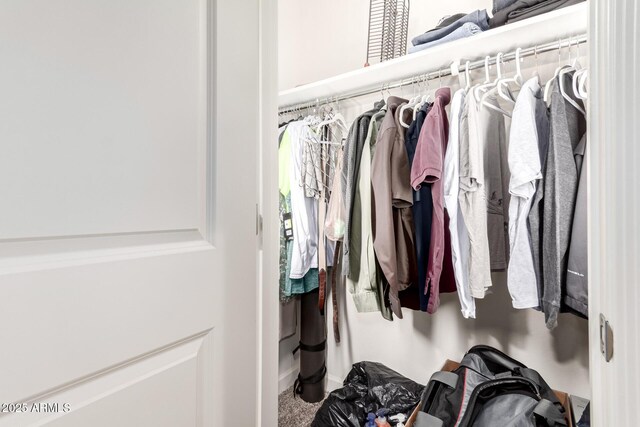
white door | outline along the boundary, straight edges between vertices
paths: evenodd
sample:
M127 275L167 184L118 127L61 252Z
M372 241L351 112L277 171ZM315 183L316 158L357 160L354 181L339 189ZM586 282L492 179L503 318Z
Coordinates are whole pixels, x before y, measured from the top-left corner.
M592 345L590 368L592 378L593 426L600 427L638 425L638 403L640 399L640 232L640 150L639 146L640 124L640 86L637 79L640 74L640 46L637 41L640 28L640 0L591 0L590 28L591 32L590 63L590 140L590 239L590 338ZM600 353L600 313L606 317L613 332L613 356L608 363Z
M0 2L0 400L0 426L52 425L86 427L256 425L259 414L259 340L256 215L261 108L258 99L260 77L258 1L169 0L4 0Z

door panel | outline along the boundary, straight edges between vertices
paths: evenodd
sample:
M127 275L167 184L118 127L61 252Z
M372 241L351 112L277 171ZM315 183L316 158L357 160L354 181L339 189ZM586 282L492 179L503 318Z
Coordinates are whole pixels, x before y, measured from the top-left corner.
M0 318L7 320L0 323L0 333L6 342L11 343L11 351L2 351L2 377L12 387L0 387L0 402L11 402L30 397L136 357L211 328L220 319L215 316L219 309L209 278L209 270L215 267L215 257L211 248L194 248L170 255L136 257L130 260L108 261L61 268L44 269L33 272L0 276L0 282L3 294ZM28 371L9 367L28 367Z
M18 426L25 422L55 426L101 426L110 427L114 425L135 427L148 425L161 426L196 425L198 382L199 374L197 360L202 350L204 340L210 340L211 336L202 334L189 340L142 357L94 376L90 380L71 385L58 392L48 395L43 401L53 405L71 401L69 408L74 410L66 415L64 407L59 413L50 413L40 406L41 412L30 412L26 414L16 414L8 416L7 422ZM109 417L104 416L105 411L113 415Z
M0 210L0 239L14 239L198 228L198 199L197 162L199 145L202 141L201 111L203 107L201 72L201 37L199 23L201 4L200 0L118 1L111 2L71 0L43 1L2 1L0 17L1 38L20 43L0 43L0 56L7 60L0 70L1 116L0 139L5 142L0 157L0 183L3 202L13 208Z
M592 345L590 365L592 388L592 425L598 427L638 425L637 404L640 400L640 315L638 308L640 297L640 248L638 244L640 233L638 214L640 210L640 195L637 185L640 180L638 137L640 133L640 117L638 76L640 72L640 50L638 44L638 32L640 28L640 0L591 0L590 5L590 73L589 77L590 133L589 145L590 189L590 312L590 338ZM613 358L608 363L600 353L600 313L607 318L613 330Z
M255 222L260 105L245 100L258 98L260 63L258 43L228 45L228 39L258 38L259 3L251 1L217 2L210 0L12 0L0 2L0 94L0 341L0 402L26 404L27 413L0 413L0 426L32 425L97 426L212 426L231 412L238 425L255 425L258 405L258 343L257 241Z

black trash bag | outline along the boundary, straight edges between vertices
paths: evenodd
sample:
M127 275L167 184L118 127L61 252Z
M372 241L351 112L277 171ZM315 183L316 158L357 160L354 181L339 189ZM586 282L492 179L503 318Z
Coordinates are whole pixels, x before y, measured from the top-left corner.
M380 408L388 408L390 416L403 412L408 418L419 403L425 386L418 384L383 365L379 363L366 361L354 364L343 383L344 387L331 392L321 407L317 412L312 423L312 427L362 427L366 421L368 412L376 413Z

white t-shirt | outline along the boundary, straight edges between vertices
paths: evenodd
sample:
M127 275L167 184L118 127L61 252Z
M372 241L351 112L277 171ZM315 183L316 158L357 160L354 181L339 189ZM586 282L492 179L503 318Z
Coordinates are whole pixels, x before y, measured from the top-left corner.
M289 134L291 147L290 174L291 208L293 234L291 267L290 278L295 279L303 278L310 268L318 268L318 259L317 255L318 245L318 224L317 220L318 200L312 197L305 196L303 179L304 175L303 154L304 142L314 136L308 124L303 121L288 124L287 130Z
M508 155L508 161L510 173L509 190L511 197L509 208L509 220L510 258L507 281L514 308L520 309L537 307L539 303L538 289L534 267L530 237L527 225L527 219L536 189L536 181L542 178L536 115L536 103L541 101L541 90L537 76L524 83L517 98L513 112L512 117Z
M470 243L469 262L469 283L473 298L484 298L488 288L492 286L487 223L487 204L485 192L485 172L484 168L485 158L485 142L480 115L480 108L479 101L475 99L472 93L472 87L467 98L461 115L459 132L460 148L460 178L459 205L468 234Z
M472 296L469 281L469 258L470 244L467 230L458 201L460 160L459 156L460 148L460 136L459 131L460 119L465 98L465 92L463 88L454 93L452 100L450 114L449 140L444 160L444 202L450 219L449 225L454 273L463 316L467 318L475 318L475 302Z

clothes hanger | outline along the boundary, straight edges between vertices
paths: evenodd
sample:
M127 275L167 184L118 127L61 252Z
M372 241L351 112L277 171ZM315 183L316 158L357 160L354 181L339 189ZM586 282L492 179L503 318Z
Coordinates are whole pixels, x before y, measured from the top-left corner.
M342 131L349 131L347 126L346 121L341 113L337 111L332 111L329 118L322 121L318 123L315 127L316 132L320 130L323 126L335 123L339 126Z
M586 115L586 111L566 92L565 87L565 80L564 76L568 73L578 71L581 67L578 58L579 52L577 52L576 57L571 65L567 67L563 67L558 74L559 84L560 93L565 99L568 102L584 115ZM569 45L569 59L571 59L571 55L570 44Z
M555 71L552 79L548 80L545 86L544 94L544 98L545 103L549 104L550 100L551 85L553 81L557 78L560 72L564 68L569 66L567 65L562 65L561 56L561 50L562 42L560 39L558 42L558 66Z
M491 82L490 75L489 66L490 56L486 56L484 61L485 75L485 81L481 84L476 86L473 91L473 95L477 103L479 101L481 96L480 92L486 90L494 84Z
M422 85L421 76L416 79L417 88L417 92L414 104L413 105L413 112L412 116L414 121L416 120L418 108L416 108L418 105L420 101L421 97L420 92L421 94Z
M471 82L469 69L470 63L470 61L466 61L465 68L465 76L466 82L464 90L468 93L468 92L471 87Z
M418 101L419 97L417 96L414 96L405 104L401 107L399 114L399 121L401 126L408 129L410 126L410 122L409 124L405 123L403 119L405 111L410 108L412 109ZM414 94L415 95L415 91Z
M538 45L534 46L534 54L535 68L533 72L532 77L537 77L539 82L540 80L539 62L538 59Z
M582 75L586 72L586 69L582 69L575 72L572 77L572 83L571 87L573 91L574 96L578 98L583 99L579 91L579 80Z
M572 87L573 93L575 97L581 99L585 99L582 94L580 90L579 83L581 77L587 72L587 68L582 67L576 71L573 75L572 80ZM580 55L580 44L578 39L576 39L576 48L577 52L576 61Z
M487 99L491 94L491 90L497 87L502 78L501 63L503 54L501 51L496 57L496 64L497 76L495 80L491 84L487 84L487 86L484 94L482 95L480 105L494 110L499 112L506 116L511 117L511 113L503 109L498 105L488 102Z
M414 107L413 114L413 120L416 120L417 116L417 114L420 109L425 103L430 101L430 94L426 93ZM425 91L429 92L429 84L428 75L423 75L423 82L426 82L426 87Z
M588 97L587 87L588 75L588 70L585 69L585 71L580 77L579 83L578 86L578 90L579 94L582 99L587 99Z
M511 78L505 78L501 79L498 83L498 92L501 97L507 101L511 103L515 104L515 99L509 87L509 83L513 83L520 87L522 86L523 82L523 78L521 68L521 59L520 55L523 48L518 47L515 52L516 74ZM503 90L506 89L506 92Z

